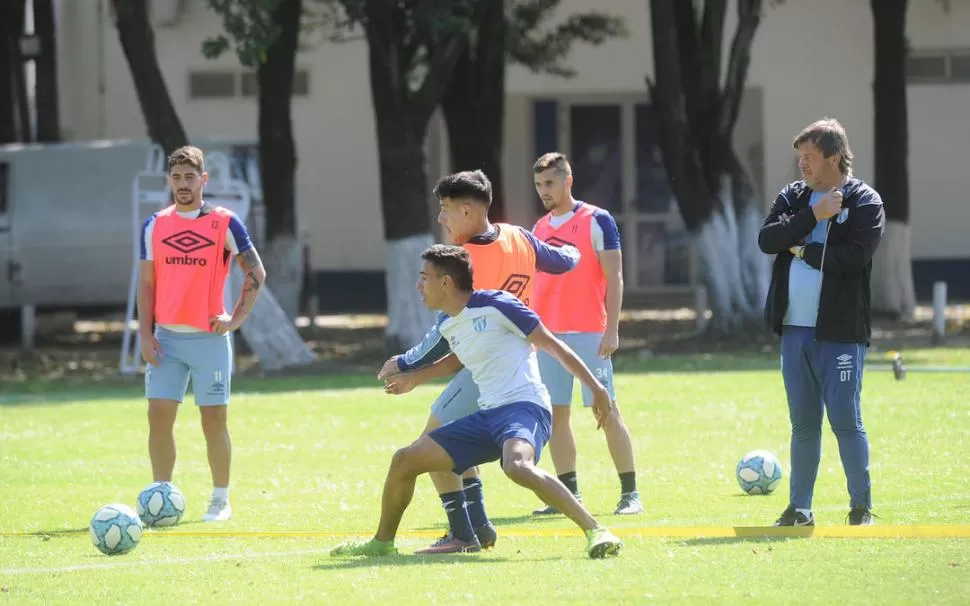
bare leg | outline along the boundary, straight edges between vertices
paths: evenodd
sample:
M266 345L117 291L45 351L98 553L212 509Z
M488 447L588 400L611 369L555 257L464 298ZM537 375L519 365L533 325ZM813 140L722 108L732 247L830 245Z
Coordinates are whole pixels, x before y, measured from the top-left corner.
M383 490L381 516L375 539L385 542L391 541L395 538L401 519L413 496L416 478L423 473L453 469L454 463L450 456L443 448L427 436L423 436L407 447L399 450L393 456Z
M225 488L229 486L231 461L231 441L227 423L227 405L201 406L200 411L202 428L206 440L208 459L214 487Z
M570 406L553 406L552 433L549 443L549 448L557 476L576 471L577 457L576 445L570 422Z
M631 437L617 407L614 414L610 415L603 428L609 450L615 466L617 473L625 473L635 471L634 455ZM555 436L555 425L553 432Z
M535 450L529 442L522 439L514 438L506 441L503 445L503 470L513 482L531 490L544 502L560 511L585 531L596 528L600 525L559 479L535 466Z
M468 477L471 478L478 477L478 466L466 470L464 476L459 476L455 474L450 470L441 472L436 471L429 474L434 485L439 495L454 492L461 491L463 487L462 477ZM442 425L432 414L429 418L422 436L426 435Z
M175 400L159 399L149 399L148 413L149 429L149 452L154 481L171 482L176 459L176 447L174 433L174 427L179 403Z

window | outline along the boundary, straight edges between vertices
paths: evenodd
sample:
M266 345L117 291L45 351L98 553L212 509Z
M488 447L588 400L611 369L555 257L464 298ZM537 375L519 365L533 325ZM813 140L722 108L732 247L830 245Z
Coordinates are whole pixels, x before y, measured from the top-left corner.
M232 98L236 93L236 73L229 71L197 71L189 73L189 99Z
M914 51L907 57L906 64L907 81L911 84L959 84L970 83L970 49L940 49L935 50Z

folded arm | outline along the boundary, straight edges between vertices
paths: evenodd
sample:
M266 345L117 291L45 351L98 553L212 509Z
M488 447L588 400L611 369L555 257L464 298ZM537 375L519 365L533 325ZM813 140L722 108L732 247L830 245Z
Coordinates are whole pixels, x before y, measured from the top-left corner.
M825 261L822 267L823 244L814 243L806 246L804 250L803 259L807 264L816 269L824 269L824 273L845 273L860 272L868 264L876 250L884 234L885 226L885 216L882 200L874 190L864 193L856 206L849 214L850 229L846 243L824 245Z
M796 212L792 211L791 203L794 199L795 195L790 186L786 186L778 195L759 233L758 241L759 247L765 254L778 254L786 251L800 242L813 230L817 222L816 218L811 208L807 207Z

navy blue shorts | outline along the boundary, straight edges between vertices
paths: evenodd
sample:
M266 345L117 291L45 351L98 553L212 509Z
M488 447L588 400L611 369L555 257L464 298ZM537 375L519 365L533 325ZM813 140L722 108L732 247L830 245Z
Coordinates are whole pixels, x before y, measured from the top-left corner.
M541 452L551 433L551 414L539 405L528 402L518 402L491 409L481 410L437 428L427 435L447 452L454 462L453 472L460 474L474 466L501 459L503 445L508 439L518 438L528 441L535 448L535 462L539 460Z

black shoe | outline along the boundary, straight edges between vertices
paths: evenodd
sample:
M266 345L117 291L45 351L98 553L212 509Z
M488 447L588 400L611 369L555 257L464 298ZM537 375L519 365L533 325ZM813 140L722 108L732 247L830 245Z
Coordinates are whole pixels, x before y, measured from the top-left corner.
M773 525L778 527L787 526L815 526L814 518L810 512L807 516L797 511L793 504L788 507L776 521Z
M848 514L848 521L849 525L872 525L874 516L868 507L862 506L864 507L853 507Z
M489 523L474 529L474 531L481 545L482 549L487 549L495 545L497 538L497 532L493 525Z

